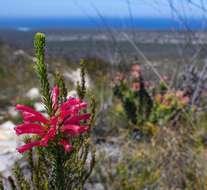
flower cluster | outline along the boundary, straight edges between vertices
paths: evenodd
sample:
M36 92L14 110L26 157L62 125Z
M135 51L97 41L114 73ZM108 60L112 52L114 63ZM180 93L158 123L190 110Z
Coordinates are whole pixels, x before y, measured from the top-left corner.
M139 77L142 70L141 66L139 65L135 65L131 67L131 69L130 76L135 79Z
M135 126L139 126L139 129L142 130L142 127L146 131L146 126L152 126L157 125L163 125L175 118L182 118L177 116L182 115L183 109L191 113L195 112L196 108L191 106L190 105L191 101L190 97L186 96L185 92L181 90L169 90L167 85L168 81L168 76L165 75L161 77L161 80L157 82L153 81L148 81L144 80L143 73L144 75L143 68L139 65L135 65L131 67L129 77L125 78L123 73L118 73L113 81L113 91L115 96L120 99L121 103L117 108L117 112L122 116L125 116L127 120Z
M169 107L177 105L180 107L185 106L190 103L190 99L189 97L184 95L184 91L179 90L175 91L177 90L168 90L167 92L163 94L159 93L155 94L154 98L155 102L161 105L166 105L167 108L171 108Z
M119 74L115 76L115 79L113 85L113 89L114 95L118 97L121 101L122 102L123 110L124 111L123 116L126 116L127 120L136 125L141 125L143 118L147 117L148 114L150 110L151 104L151 98L148 94L145 88L145 83L147 83L143 80L142 73L142 67L139 65L135 65L131 67L129 77L125 78L123 74L117 73ZM144 103L148 104L146 110L144 107Z
M187 95L186 97L184 91L178 90L167 90L166 92L158 93L155 94L153 99L154 101L153 107L150 119L151 119L151 122L157 121L158 122L161 124L164 124L171 119L175 117L174 116L182 111L187 105L188 108L190 101L190 99Z
M113 83L116 84L123 79L123 73L122 72L118 72L113 80Z
M16 149L21 153L35 146L47 146L50 140L58 139L60 144L64 146L65 152L72 151L72 146L67 142L79 133L88 132L88 125L81 125L81 120L90 120L90 114L84 114L80 115L80 109L87 107L87 103L82 101L81 99L77 99L70 97L65 103L58 105L58 96L59 88L54 86L52 93L52 100L54 115L48 119L40 113L26 106L19 104L15 105L16 110L22 111L23 119L24 124L16 126L14 129L17 135L28 134L35 134L41 136L41 140L37 141L31 142L20 147Z

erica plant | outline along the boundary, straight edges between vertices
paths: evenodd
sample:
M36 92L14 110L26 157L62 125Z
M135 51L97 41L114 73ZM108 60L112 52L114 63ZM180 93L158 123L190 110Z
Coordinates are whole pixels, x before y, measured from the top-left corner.
M24 176L18 163L17 162L14 171L15 180L13 177L9 177L9 182L12 189L31 190L29 189L40 190L52 189L57 190L83 189L85 183L91 173L95 163L95 150L91 147L89 138L90 130L94 121L95 111L95 102L93 97L91 97L91 110L89 114L86 107L88 107L87 102L83 101L86 92L84 75L85 77L84 63L81 61L81 84L78 85L78 93L80 98L67 97L67 89L61 73L58 74L55 80L55 86L51 89L47 74L47 67L44 60L45 35L41 33L37 33L35 39L35 43L34 43L38 60L35 64L37 72L39 76L42 95L42 100L47 112L47 117L29 107L19 104L15 105L16 110L22 111L23 120L23 124L16 126L14 129L17 135L28 134L33 134L25 138L25 144L16 149L25 156L28 162L28 168L30 172L29 178ZM4 189L3 185L0 184L0 189ZM90 151L90 159L88 157Z

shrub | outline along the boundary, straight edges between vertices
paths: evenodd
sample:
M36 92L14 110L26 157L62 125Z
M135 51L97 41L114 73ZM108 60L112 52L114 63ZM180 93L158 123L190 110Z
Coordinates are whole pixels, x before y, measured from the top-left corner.
M124 109L119 108L117 111L125 117L134 131L138 130L142 132L146 136L150 136L156 132L157 125L164 125L168 122L174 120L178 120L182 114L192 114L193 110L192 108L196 109L196 106L190 106L190 97L186 96L184 91L180 90L169 90L167 83L167 76L164 76L158 84L154 82L145 81L142 73L143 73L141 66L135 65L131 68L131 72L129 77L124 77L123 73L117 73L115 78L113 80L113 91L115 96L121 101L121 105Z
M47 117L29 107L20 104L16 104L16 110L22 111L23 119L24 124L19 125L14 128L17 135L26 134L33 134L35 135L25 138L25 143L26 144L16 149L21 153L23 153L28 163L28 169L30 172L29 178L25 176L18 162L13 169L15 178L11 177L8 180L12 189L20 189L25 190L36 189L41 190L52 189L56 190L75 189L83 189L85 183L91 173L95 163L95 149L91 147L91 144L89 138L91 128L94 120L95 110L95 102L93 96L91 99L91 114L87 114L87 103L83 101L85 94L84 66L81 62L81 73L82 79L81 83L78 87L78 93L80 98L76 99L71 97L67 98L67 90L61 74L58 74L55 80L55 85L52 90L51 90L47 75L47 67L44 63L45 34L37 33L35 39L36 57L37 55L38 60L35 64L37 72L39 76L42 95L42 100L47 112ZM91 157L89 162L89 152L91 152ZM0 187L3 190L4 188L1 182Z

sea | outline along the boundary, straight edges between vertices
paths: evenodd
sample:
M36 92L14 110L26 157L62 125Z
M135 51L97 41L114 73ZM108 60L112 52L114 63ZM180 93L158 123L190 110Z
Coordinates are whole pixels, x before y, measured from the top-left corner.
M0 18L0 28L10 28L25 31L36 29L47 28L74 28L87 29L106 28L123 29L127 29L134 30L132 29L145 30L207 30L207 25L206 20L197 18L190 18L183 20L177 20L170 18L110 18L100 18L96 17L86 18Z

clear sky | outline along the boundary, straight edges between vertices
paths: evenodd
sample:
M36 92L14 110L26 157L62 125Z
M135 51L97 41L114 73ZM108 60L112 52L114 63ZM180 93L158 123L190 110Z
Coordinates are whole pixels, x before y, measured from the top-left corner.
M97 11L107 18L111 16L116 17L126 17L130 15L130 11L134 17L170 17L172 12L169 6L168 0L0 0L0 17L83 17L90 16L94 17L98 15ZM184 13L191 16L197 17L200 13L198 10L185 4L178 2L183 2L186 0L172 0L175 4L175 5L182 13L183 9L187 10ZM197 2L201 0L193 0Z

